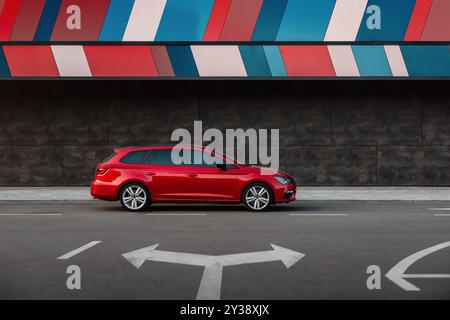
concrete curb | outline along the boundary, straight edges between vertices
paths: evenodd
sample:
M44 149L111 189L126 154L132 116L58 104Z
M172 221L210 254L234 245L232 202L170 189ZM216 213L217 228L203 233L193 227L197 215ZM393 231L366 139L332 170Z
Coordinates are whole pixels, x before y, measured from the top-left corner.
M377 203L381 202L398 203L448 202L450 202L450 187L444 187L357 187L298 187L297 200L303 203L312 202L326 202L330 203L334 202L345 203ZM91 198L89 188L85 187L51 187L47 188L39 187L24 188L16 187L0 188L0 202L46 202L50 201L59 202L98 202Z

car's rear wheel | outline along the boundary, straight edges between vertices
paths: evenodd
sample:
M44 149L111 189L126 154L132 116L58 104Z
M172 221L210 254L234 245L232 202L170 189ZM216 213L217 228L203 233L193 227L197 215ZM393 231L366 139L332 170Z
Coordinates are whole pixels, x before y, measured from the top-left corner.
M262 183L255 183L246 187L243 193L243 197L242 201L246 209L252 211L256 212L260 212L268 209L271 205L273 201L273 197L270 188L266 185Z
M151 202L150 195L146 188L142 185L137 183L130 183L125 186L122 190L120 194L120 201L123 207L128 210L135 212L145 210L149 206Z

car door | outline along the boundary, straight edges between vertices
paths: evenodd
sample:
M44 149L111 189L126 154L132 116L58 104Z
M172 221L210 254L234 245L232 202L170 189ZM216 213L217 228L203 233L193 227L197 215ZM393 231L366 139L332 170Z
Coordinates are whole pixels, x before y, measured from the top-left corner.
M171 153L172 149L152 149L146 159L143 167L142 172L146 179L148 187L151 193L153 201L181 201L188 200L186 185L188 182L188 178L186 168L183 166L174 164L171 158Z
M215 163L211 164L204 161L205 157L213 157L209 151L196 150L192 150L192 159L195 159L197 153L197 159L202 159L202 163L194 163L187 167L187 182L186 186L188 191L188 196L193 200L197 201L214 202L235 202L240 201L240 187L239 178L242 174L241 170L237 167L230 163L228 163L227 170L221 170Z

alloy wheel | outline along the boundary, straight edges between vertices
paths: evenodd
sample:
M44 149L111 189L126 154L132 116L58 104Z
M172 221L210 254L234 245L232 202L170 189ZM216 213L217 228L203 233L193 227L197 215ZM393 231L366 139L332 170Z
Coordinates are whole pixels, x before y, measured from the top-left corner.
M147 202L147 194L143 188L137 185L131 185L124 190L122 194L122 202L125 207L130 210L135 211L142 209L146 204Z
M253 210L256 211L260 211L266 208L270 203L270 194L266 187L259 185L249 188L245 195L245 201L248 207Z

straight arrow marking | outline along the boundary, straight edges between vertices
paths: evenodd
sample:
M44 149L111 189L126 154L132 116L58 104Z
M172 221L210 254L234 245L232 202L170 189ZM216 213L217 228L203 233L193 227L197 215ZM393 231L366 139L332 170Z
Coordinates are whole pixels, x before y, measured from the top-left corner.
M450 247L450 241L436 245L413 254L402 260L393 267L389 271L386 275L386 277L402 288L407 291L420 291L420 289L405 279L408 278L450 278L450 274L405 274L406 270L412 265L419 260L430 254L445 248Z
M266 251L245 253L215 256L176 252L163 251L157 250L158 244L151 246L122 254L122 256L138 269L148 260L161 262L190 265L206 267L205 268L196 299L220 299L220 292L223 266L228 266L275 261L281 261L288 269L306 255L302 253L271 244L273 250Z
M196 300L219 300L220 298L222 277L223 265L219 263L214 263L213 265L205 267L203 275L197 295Z

